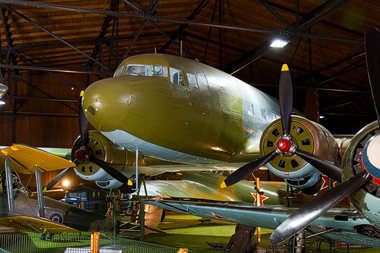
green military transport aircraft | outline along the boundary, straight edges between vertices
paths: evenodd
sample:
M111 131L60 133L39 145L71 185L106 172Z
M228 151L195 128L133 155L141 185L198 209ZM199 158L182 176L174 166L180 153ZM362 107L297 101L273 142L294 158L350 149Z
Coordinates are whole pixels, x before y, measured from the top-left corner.
M189 213L203 217L214 218L268 228L275 229L270 238L271 244L278 244L303 230L309 233L337 241L373 247L380 248L380 219L379 214L380 180L380 158L379 154L380 136L379 125L380 119L379 115L380 109L379 99L380 95L380 52L378 48L380 41L380 33L376 28L370 27L365 34L365 43L368 72L378 120L367 125L354 136L350 141L341 158L342 174L342 183L327 192L317 197L300 208L266 207L245 206L230 204L226 205L194 202L161 200L162 201L146 201L147 203L184 213ZM277 144L278 149L285 150L285 155L290 152L296 154L300 153L299 147L294 147L286 134ZM265 163L274 157L278 157L277 152L269 153L250 164L256 167L260 163ZM348 195L352 208L333 208L336 204ZM288 133L287 120L282 120L283 128ZM224 182L231 184L228 180L231 178L232 183L236 182L239 178L230 177ZM317 161L307 161L316 166L325 166ZM280 108L282 112L290 107L285 106Z

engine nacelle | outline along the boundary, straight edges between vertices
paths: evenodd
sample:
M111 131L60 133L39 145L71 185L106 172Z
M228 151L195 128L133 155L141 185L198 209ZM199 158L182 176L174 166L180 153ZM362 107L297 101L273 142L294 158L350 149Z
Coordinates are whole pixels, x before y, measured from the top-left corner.
M98 131L89 131L89 141L87 145L88 151L91 156L107 163L114 168L124 173L128 177L134 175L135 169L128 171L127 166L131 168L135 165L136 156L134 152L131 152L115 144L108 139ZM78 176L85 180L92 181L108 181L114 178L111 176L99 166L89 161L84 162L80 163L75 167L75 171ZM73 162L75 162L75 152L80 148L81 144L81 139L79 136L74 143L72 148L71 155ZM144 164L143 158L139 155L139 163Z
M322 159L332 163L338 156L338 152L339 148L337 143L331 133L321 125L299 116L291 116L290 132L291 140L295 144L302 150ZM319 190L322 185L321 173L310 164L295 154L290 152L277 156L266 164L269 170L276 175L283 178L291 186L302 189L306 194L313 194ZM282 131L281 119L277 119L270 124L264 131L260 144L262 155L268 154L275 149L283 134Z
M369 124L357 133L351 141L346 150L343 156L342 163L342 177L345 181L358 173L366 170L371 175L372 179L350 195L349 196L350 201L360 213L375 224L380 229L380 218L378 214L380 202L380 182L379 180L380 164L379 160L380 156L380 132L378 122L376 121Z

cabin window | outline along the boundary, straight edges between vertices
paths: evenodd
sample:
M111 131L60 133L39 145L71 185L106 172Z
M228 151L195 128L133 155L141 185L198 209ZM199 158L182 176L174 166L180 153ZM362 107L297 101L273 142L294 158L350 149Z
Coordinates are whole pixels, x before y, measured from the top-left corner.
M128 64L125 70L125 75L129 75L144 76L153 76L153 65L132 64Z
M116 70L114 74L114 77L118 77L121 76L124 68L124 66L122 66Z
M174 68L170 67L170 79L172 83L182 86L184 86L183 76L182 75L182 71L179 69Z
M263 119L266 119L266 114L265 109L261 109L261 115Z
M254 105L252 104L248 104L248 115L249 115L253 116L254 114Z
M197 87L197 81L195 75L190 73L187 73L187 76L190 88L191 87Z
M154 74L155 76L168 77L168 67L166 66L159 65L155 65L154 68Z

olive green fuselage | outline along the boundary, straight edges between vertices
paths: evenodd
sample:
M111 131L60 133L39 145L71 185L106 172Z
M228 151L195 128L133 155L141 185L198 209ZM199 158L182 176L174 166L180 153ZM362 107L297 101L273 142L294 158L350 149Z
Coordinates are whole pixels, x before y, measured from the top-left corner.
M270 122L279 117L279 107L277 101L245 83L223 72L198 62L169 55L154 54L131 57L125 60L116 71L115 77L98 81L89 86L83 95L83 107L87 117L92 125L112 141L130 150L137 150L143 154L169 161L202 164L218 164L228 162L247 162L260 155L259 142L264 129ZM168 74L159 73L160 76L146 71L144 76L126 74L132 65L148 69L153 67L167 68ZM181 80L179 84L174 79L173 72L180 70Z

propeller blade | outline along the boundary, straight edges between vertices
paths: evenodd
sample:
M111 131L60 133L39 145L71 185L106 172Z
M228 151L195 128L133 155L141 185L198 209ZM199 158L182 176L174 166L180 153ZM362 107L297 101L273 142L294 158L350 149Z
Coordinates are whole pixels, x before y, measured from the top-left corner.
M82 147L87 145L88 141L88 129L89 123L85 115L82 107L83 91L81 93L79 104L79 121L81 140L81 145Z
M90 161L98 165L110 175L119 181L130 186L134 185L133 184L131 180L127 178L124 174L117 170L113 168L103 161L102 161L91 156L89 157L89 161Z
M47 186L45 187L43 191L44 191L44 192L49 190L61 180L63 176L67 174L70 170L74 168L75 167L69 167L65 169L61 172L49 182Z
M365 44L366 60L369 82L370 84L377 117L380 126L380 106L379 102L380 96L380 53L379 49L380 41L380 34L378 30L374 27L370 27L366 29L365 36Z
M293 87L290 73L287 64L283 64L280 77L279 84L279 99L281 116L283 132L284 136L289 134L291 118L292 107L293 95Z
M297 149L293 152L309 163L321 172L336 181L340 183L342 182L341 175L341 168L340 168L321 159L313 155L299 149Z
M342 199L359 188L364 184L371 178L369 174L365 171L363 171L327 192L327 193L321 195L309 202L301 208L288 217L285 221L280 224L272 234L269 239L271 244L275 245L289 238L294 235L298 232L302 230L315 220L321 216L340 201Z
M265 164L277 155L276 151L274 149L273 151L264 156L257 159L249 163L244 165L234 172L223 181L220 186L221 188L225 188L238 182L242 180Z

